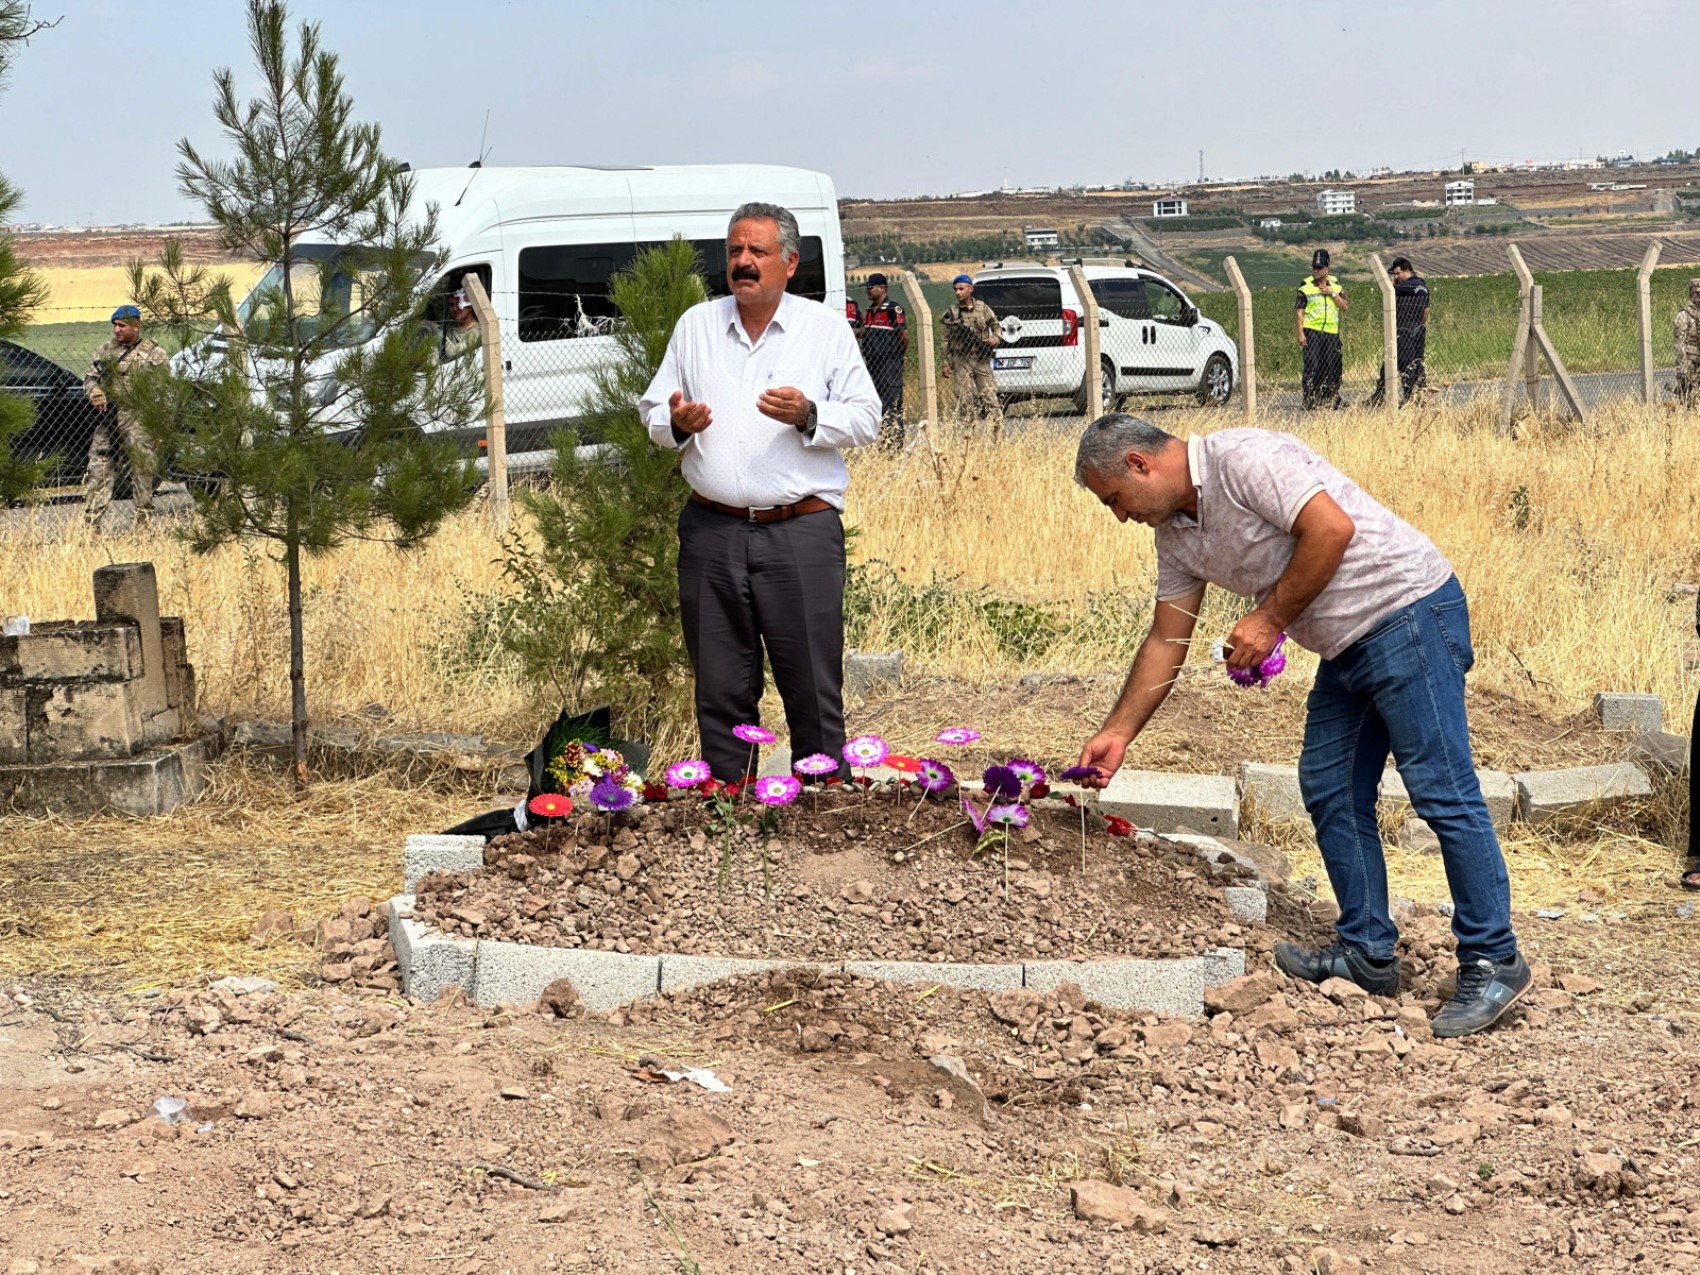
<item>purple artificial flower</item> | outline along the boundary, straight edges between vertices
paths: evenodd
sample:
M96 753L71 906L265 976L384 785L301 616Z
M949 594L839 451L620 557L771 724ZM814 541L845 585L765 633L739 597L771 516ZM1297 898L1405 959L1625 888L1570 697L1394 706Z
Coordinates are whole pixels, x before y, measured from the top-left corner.
M974 729L966 727L954 727L941 731L936 737L936 742L952 745L967 745L978 741L981 737L980 732Z
M955 777L950 767L941 761L928 758L920 758L920 766L915 782L924 791L930 793L939 793L946 790L955 783Z
M1000 765L992 765L985 770L982 779L984 788L989 800L995 800L1001 798L1015 798L1020 794L1022 783L1015 771L1011 767Z
M732 733L741 741L755 745L770 745L776 742L777 736L770 730L755 724L740 724L733 727Z
M1024 758L1015 758L1008 762L1008 767L1016 776L1023 786L1030 788L1044 784L1047 778L1045 770L1035 762Z
M696 787L712 778L710 767L706 761L699 759L688 759L679 761L668 767L665 773L665 782L670 788L683 789Z
M988 810L986 817L987 822L1005 825L1009 827L1027 827L1029 817L1026 807L1018 803L992 805Z
M1063 771L1060 776L1061 780L1065 782L1076 782L1087 779L1100 777L1098 768L1090 766L1074 766Z
M795 800L802 788L801 781L791 776L782 776L777 775L763 777L757 780L754 786L755 797L764 805L777 806L788 804Z
M847 742L843 749L843 756L851 766L864 768L877 765L884 761L890 752L888 744L878 735L862 735L854 738Z
M977 835L984 834L987 822L986 816L981 814L965 795L961 800L962 807L969 821Z
M840 763L825 753L817 753L801 758L793 763L793 769L802 774L816 776L831 774L837 771Z
M1270 655L1261 662L1256 670L1245 670L1229 666L1226 670L1229 677L1238 685L1248 688L1253 687L1266 688L1272 678L1283 672L1286 666L1286 658L1281 648L1287 637L1283 631L1278 637Z
M600 810L611 813L625 810L633 804L636 796L629 790L606 776L592 787L590 794L591 802Z

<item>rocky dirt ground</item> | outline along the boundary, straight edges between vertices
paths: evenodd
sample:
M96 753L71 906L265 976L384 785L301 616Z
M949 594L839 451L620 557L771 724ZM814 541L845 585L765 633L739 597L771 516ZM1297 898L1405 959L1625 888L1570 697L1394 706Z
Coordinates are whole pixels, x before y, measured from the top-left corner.
M1445 991L1446 921L1430 910L1403 909L1412 985L1398 1003L1291 984L1265 967L1213 993L1207 1021L1104 1013L1072 993L972 993L780 974L722 984L610 1018L411 1002L384 991L236 992L186 989L122 1001L45 984L0 995L0 1272L273 1272L832 1272L1349 1272L1671 1271L1700 1268L1700 1082L1692 928L1672 930L1668 908L1592 928L1518 917L1541 987L1502 1029L1467 1042L1433 1043L1425 1022ZM161 1095L187 1099L191 1120L170 1127L147 1111ZM665 1077L686 1067L711 1068L725 1093Z

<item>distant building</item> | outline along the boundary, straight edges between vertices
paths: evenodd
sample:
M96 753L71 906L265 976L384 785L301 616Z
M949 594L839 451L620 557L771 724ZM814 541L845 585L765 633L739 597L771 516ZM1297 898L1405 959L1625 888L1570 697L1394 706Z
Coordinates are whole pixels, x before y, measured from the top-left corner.
M1316 195L1316 202L1319 213L1325 216L1355 214L1357 210L1355 192L1347 190L1324 189Z
M1025 242L1027 249L1034 249L1059 246L1060 241L1058 233L1055 229L1039 228L1026 228L1024 232Z
M1368 175L1371 179L1382 177L1391 176L1392 170L1390 166L1376 166L1369 170Z
M1268 230L1281 228L1283 224L1282 219L1277 217L1262 218L1258 224L1259 228Z
M1153 218L1178 217L1188 216L1188 204L1185 198L1165 198L1153 201L1152 208L1152 214Z
M1460 180L1446 183L1444 189L1444 202L1446 207L1467 206L1475 203L1475 183L1470 180Z

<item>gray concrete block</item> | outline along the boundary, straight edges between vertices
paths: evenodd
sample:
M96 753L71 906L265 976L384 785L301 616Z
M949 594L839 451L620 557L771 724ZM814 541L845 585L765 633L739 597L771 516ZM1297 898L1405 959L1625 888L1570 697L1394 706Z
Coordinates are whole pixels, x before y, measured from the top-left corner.
M484 838L476 836L414 834L407 837L404 846L403 865L405 890L412 892L420 879L433 871L462 872L480 870L483 866Z
M476 940L448 936L412 918L413 896L399 894L389 901L389 938L395 951L404 993L421 1000L432 1001L451 988L472 989L475 977L479 944Z
M1495 770L1477 769L1476 774L1491 821L1496 830L1503 831L1511 823L1516 811L1516 784L1508 773ZM1386 772L1380 788L1381 803L1385 808L1411 808L1411 801L1403 778L1395 768Z
M1246 971L1246 957L1244 949L1232 948L1209 949L1197 958L1203 963L1205 986L1216 986L1244 975Z
M759 777L776 776L787 776L793 773L791 769L792 755L788 745L780 744L773 747L761 761L758 771Z
M136 626L142 650L142 676L133 683L137 688L137 705L143 718L163 712L169 707L156 575L151 562L103 565L95 570L92 583L97 619L104 623L127 622Z
M1208 862L1216 863L1223 853L1230 855L1235 863L1252 872L1265 886L1272 882L1285 882L1291 874L1291 864L1284 854L1273 847L1227 837L1214 837L1188 833L1164 834L1163 840L1185 845L1195 850Z
M1290 821L1309 822L1300 789L1297 767L1246 762L1241 765L1239 773L1239 791L1242 818L1248 813L1248 807L1255 807L1257 813L1271 822Z
M139 817L159 816L198 798L207 786L207 765L219 754L221 742L218 736L205 736L126 757L0 766L0 807L11 807L27 813L80 817L113 812Z
M877 688L894 688L901 684L903 657L902 651L884 652L863 652L853 649L846 653L844 660L845 691L851 696L864 697Z
M23 681L120 681L143 676L143 656L141 639L136 625L57 622L35 627L28 635L0 638L0 653L0 665L15 666Z
M486 940L479 943L472 993L476 1002L484 1007L502 1002L523 1004L536 1001L547 985L563 977L572 984L584 1005L593 1013L607 1013L623 1005L655 997L659 990L661 957L541 946Z
M1661 731L1663 726L1662 701L1658 695L1617 692L1602 692L1595 695L1593 705L1596 716L1602 730L1640 733Z
M1231 913L1240 919L1251 922L1265 922L1268 915L1268 894L1263 886L1230 886L1223 889L1224 896Z
M1401 849L1431 855L1437 855L1441 852L1439 838L1425 821L1413 815L1405 820L1401 828L1398 840Z
M662 955L658 989L663 992L679 991L725 979L783 969L800 968L837 970L836 964L824 967L810 962L731 958L708 956Z
M1164 833L1188 827L1198 832L1234 835L1238 829L1239 805L1235 782L1232 777L1122 769L1100 794L1099 811L1129 819L1137 827Z
M1197 1017L1203 1014L1203 990L1238 975L1225 973L1234 966L1231 960L1214 953L1208 957L1164 959L1127 958L1083 961L1031 961L1024 966L1025 986L1046 993L1065 981L1078 983L1087 997L1113 1009L1146 1010Z
M1688 737L1661 731L1638 734L1626 750L1623 760L1641 766L1645 769L1676 775L1688 770L1691 763L1691 744Z
M844 963L844 972L854 977L875 979L895 983L919 983L985 990L999 990L1024 986L1024 971L1022 965L984 965L978 964L878 961L859 961Z
M1531 824L1540 824L1603 807L1651 795L1651 784L1645 772L1632 763L1623 762L1610 765L1521 773L1515 776L1520 817Z

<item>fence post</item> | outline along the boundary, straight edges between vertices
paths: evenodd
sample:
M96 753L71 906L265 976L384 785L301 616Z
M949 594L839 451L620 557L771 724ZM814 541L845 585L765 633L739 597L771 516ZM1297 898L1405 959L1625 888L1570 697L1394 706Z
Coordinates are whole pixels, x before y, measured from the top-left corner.
M1389 273L1382 263L1379 252L1371 252L1370 261L1381 295L1384 358L1381 390L1383 407L1395 410L1400 404L1398 393L1400 382L1397 366L1397 318L1395 290Z
M1661 253L1661 242L1655 238L1649 244L1638 271L1636 280L1640 344L1640 360L1643 402L1651 404L1657 400L1654 379L1650 285L1651 276Z
M1508 255L1519 281L1520 307L1517 331L1508 367L1500 414L1499 433L1510 434L1517 378L1520 373L1524 376L1530 411L1537 411L1537 385L1533 376L1535 349L1531 339L1533 279L1516 245L1509 244Z
M911 271L905 270L898 272L910 310L909 330L918 344L917 357L923 413L921 428L927 431L930 440L938 421L938 396L933 324L931 311L918 282Z
M1237 298L1239 318L1239 360L1244 417L1247 425L1255 423L1257 407L1256 354L1252 294L1234 256L1224 257L1224 267Z
M1103 381L1101 369L1101 343L1098 303L1088 284L1082 267L1078 264L1069 267L1069 273L1082 308L1083 344L1085 369L1083 386L1087 421L1097 420L1106 408L1103 398Z
M486 452L492 523L499 534L505 532L509 523L509 497L503 392L503 368L500 331L496 314L479 276L469 271L461 281L478 322L485 380L490 403L490 412L486 432Z

